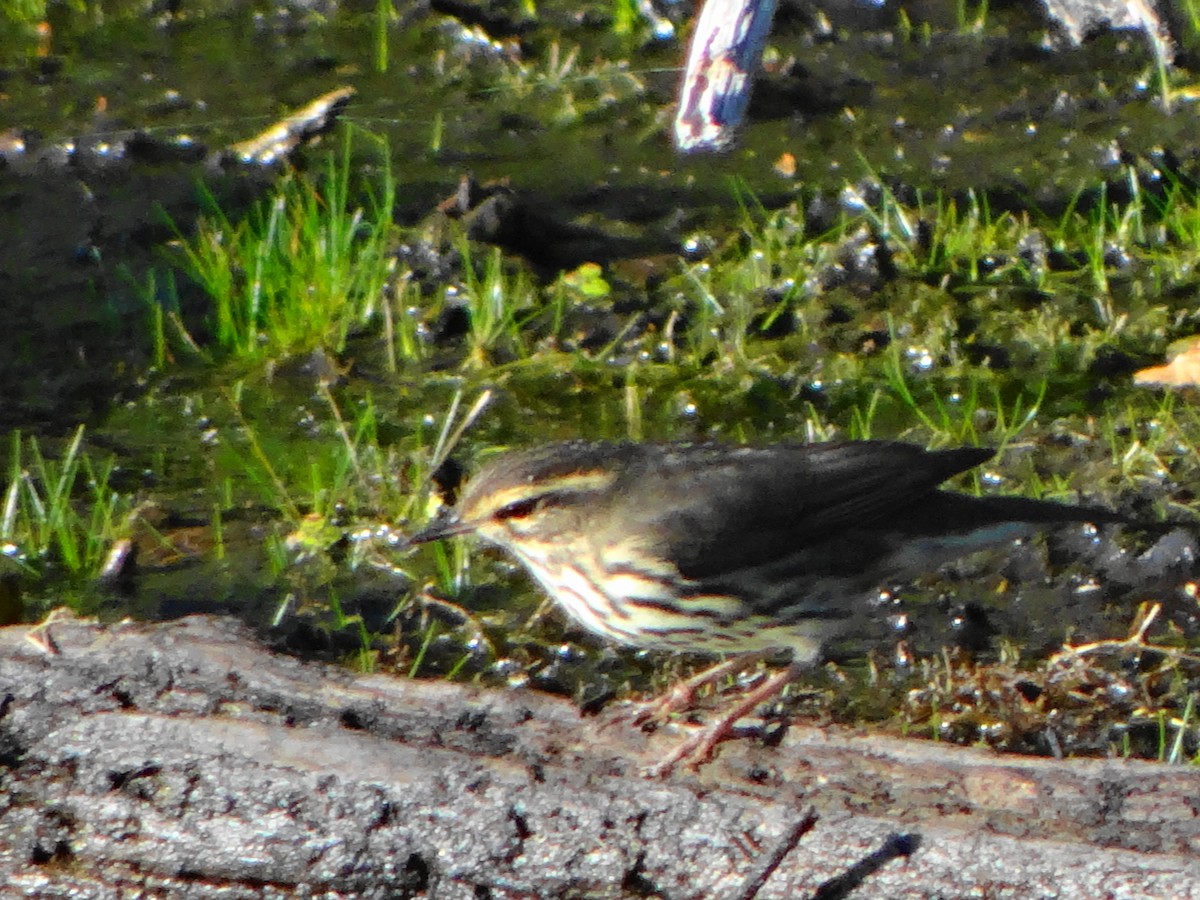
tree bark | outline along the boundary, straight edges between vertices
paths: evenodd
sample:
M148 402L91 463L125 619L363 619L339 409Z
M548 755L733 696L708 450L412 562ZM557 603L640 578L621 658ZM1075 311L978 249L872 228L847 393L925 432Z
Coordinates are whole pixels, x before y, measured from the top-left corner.
M247 898L295 896L473 898L790 898L818 892L867 897L1200 897L1200 773L1188 768L1118 760L1046 760L794 725L778 748L740 739L723 746L717 761L698 772L653 781L637 774L681 738L672 728L649 734L604 717L583 718L570 703L545 695L378 675L365 676L272 653L232 620L200 617L170 623L102 625L66 617L31 635L29 627L0 628L0 878L17 896L110 897L140 889L144 896ZM773 853L783 857L759 889L746 886ZM820 817L811 831L796 828L810 806Z

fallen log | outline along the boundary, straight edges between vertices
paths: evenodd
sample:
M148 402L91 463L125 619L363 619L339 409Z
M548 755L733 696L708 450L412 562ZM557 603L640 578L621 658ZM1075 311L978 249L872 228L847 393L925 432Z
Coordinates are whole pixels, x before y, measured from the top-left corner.
M537 693L354 673L270 652L236 621L205 616L160 624L100 624L64 616L41 630L0 628L0 880L21 896L106 897L134 891L173 897L548 897L791 898L823 890L822 896L907 897L1200 896L1200 774L1193 769L1122 760L1047 760L795 725L778 748L735 740L699 773L652 781L637 774L680 738L668 727L651 735L603 717L586 718L564 700Z

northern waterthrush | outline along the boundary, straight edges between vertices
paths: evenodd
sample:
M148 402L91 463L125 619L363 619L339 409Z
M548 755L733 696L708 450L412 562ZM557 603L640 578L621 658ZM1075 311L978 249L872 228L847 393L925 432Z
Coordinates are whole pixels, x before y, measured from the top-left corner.
M823 645L868 611L873 588L907 580L962 555L1022 536L1036 527L1059 523L1124 521L1108 510L1013 497L977 497L938 489L945 480L989 460L993 451L977 448L930 451L903 442L854 442L738 447L709 444L557 443L492 459L468 484L459 501L411 538L414 544L471 532L513 554L569 615L592 632L625 644L656 649L731 655L732 659L689 683L667 705L675 708L689 701L694 686L782 650L791 651L791 666L761 683L707 732L685 744L660 769L685 758L701 763L737 720L774 695L818 658Z

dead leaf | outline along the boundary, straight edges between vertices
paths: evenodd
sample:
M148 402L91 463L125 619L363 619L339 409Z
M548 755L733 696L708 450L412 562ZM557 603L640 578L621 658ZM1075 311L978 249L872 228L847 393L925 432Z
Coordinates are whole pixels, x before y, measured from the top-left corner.
M794 177L797 169L797 163L794 154L785 151L776 161L774 165L774 169L778 174L788 178Z
M1174 342L1168 349L1168 362L1164 365L1142 369L1134 373L1133 380L1136 385L1159 385L1179 387L1200 385L1200 334Z

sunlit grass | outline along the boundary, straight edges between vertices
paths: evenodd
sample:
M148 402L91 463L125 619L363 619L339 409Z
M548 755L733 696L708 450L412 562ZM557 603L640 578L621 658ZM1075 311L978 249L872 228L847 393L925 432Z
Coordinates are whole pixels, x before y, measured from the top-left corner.
M459 246L463 261L463 277L461 283L447 287L446 302L459 302L464 304L469 321L465 362L466 366L481 368L490 363L501 363L511 358L525 355L521 327L522 316L538 306L539 294L525 270L508 271L502 254L498 248L488 250L482 263L476 264L472 247L464 240Z
M607 115L611 106L635 102L645 94L645 86L640 76L633 71L627 62L598 60L580 63L578 46L564 47L555 41L542 56L534 60L508 59L498 79L497 100L506 103L536 104L540 118L557 126L564 127L597 115Z
M370 395L355 401L337 397L327 384L317 387L324 406L319 432L324 437L297 451L276 425L264 420L252 421L246 407L248 391L257 389L242 383L224 395L233 427L225 429L218 460L233 480L254 493L257 502L274 508L287 539L275 545L271 555L276 573L283 573L293 562L313 559L344 538L349 540L345 563L352 569L365 563L384 565L379 554L398 538L392 523L419 523L429 518L438 501L433 477L484 412L492 393L483 390L468 405L462 389L454 391L442 416L424 418L399 444L385 445L378 436L378 410ZM465 549L433 546L439 583L448 590L461 587L466 569ZM353 402L353 413L347 416L343 404Z
M79 583L97 576L114 541L127 533L134 504L132 498L113 489L109 483L115 463L111 457L97 463L84 447L84 429L81 425L67 442L53 456L45 451L41 441L15 432L10 437L8 477L0 494L0 541L4 556L28 575L36 577L56 571Z
M395 185L386 173L363 202L351 196L351 160L348 140L339 156L331 156L321 177L312 180L293 175L284 177L278 189L240 221L232 222L209 197L209 208L194 237L180 240L184 272L204 290L211 302L210 325L216 345L223 354L254 358L268 358L321 348L340 353L351 331L373 324L378 317L389 270L386 263Z
M957 26L960 34L980 35L984 33L987 25L988 9L988 0L980 0L976 3L972 3L967 0L956 0L955 7Z
M45 20L48 4L47 0L10 0L0 8L0 19L17 26L21 26L26 29L31 40L37 36L36 26ZM81 12L84 4L77 2L71 5Z

